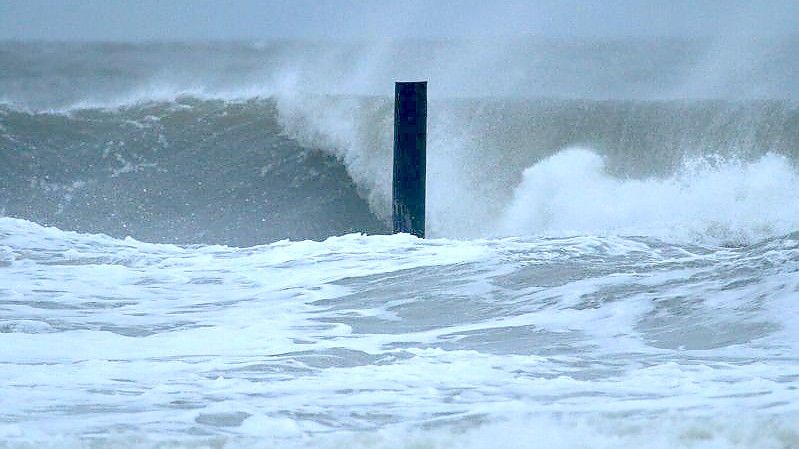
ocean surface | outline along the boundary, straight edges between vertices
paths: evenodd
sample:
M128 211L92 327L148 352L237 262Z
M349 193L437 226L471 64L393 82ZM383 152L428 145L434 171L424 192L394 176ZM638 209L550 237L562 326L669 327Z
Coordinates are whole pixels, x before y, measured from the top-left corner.
M799 449L799 77L799 40L744 41L728 35L723 39L576 40L192 43L86 43L0 42L0 448L14 448L608 448ZM394 80L429 80L427 239L389 234Z

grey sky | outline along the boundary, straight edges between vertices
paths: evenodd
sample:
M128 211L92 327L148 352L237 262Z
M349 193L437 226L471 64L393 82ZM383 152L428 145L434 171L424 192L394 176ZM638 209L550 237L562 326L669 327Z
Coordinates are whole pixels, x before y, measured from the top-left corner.
M799 1L681 0L615 0L593 1L551 0L475 1L407 0L403 1L307 0L262 1L252 0L0 0L0 39L90 40L194 40L296 38L340 38L506 36L533 35L558 37L571 36L711 36L720 34L777 35L795 34L799 28Z

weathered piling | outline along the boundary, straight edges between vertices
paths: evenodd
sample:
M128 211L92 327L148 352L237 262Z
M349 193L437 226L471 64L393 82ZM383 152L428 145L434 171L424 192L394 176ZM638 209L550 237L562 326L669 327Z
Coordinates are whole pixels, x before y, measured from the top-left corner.
M422 82L396 82L395 89L394 143L393 176L392 192L393 196L393 233L409 233L421 238L425 237L425 193L426 169L427 81Z

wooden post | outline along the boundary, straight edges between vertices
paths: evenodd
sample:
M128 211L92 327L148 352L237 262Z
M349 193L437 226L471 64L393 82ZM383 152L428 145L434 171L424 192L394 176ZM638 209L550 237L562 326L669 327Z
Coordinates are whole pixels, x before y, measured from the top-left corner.
M421 238L425 237L425 200L426 154L427 88L427 81L422 82L396 82L395 87L394 148L392 194L393 192L393 233L409 233Z

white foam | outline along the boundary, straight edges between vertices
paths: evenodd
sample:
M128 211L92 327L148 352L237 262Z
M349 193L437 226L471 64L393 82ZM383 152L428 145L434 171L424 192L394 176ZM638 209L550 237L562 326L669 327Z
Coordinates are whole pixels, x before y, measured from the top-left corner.
M0 218L0 243L14 263L0 267L0 297L4 299L0 338L0 406L12 422L0 428L0 438L20 444L69 447L90 436L103 439L97 446L144 447L165 438L175 447L204 445L191 435L195 428L215 434L218 443L244 448L251 442L278 444L392 446L398 432L431 447L483 447L501 434L528 427L536 435L551 435L553 448L590 440L597 447L648 441L667 447L767 447L795 437L786 428L799 410L795 395L796 312L797 241L785 239L745 250L671 246L655 240L591 236L553 239L421 240L406 235L380 236L347 235L322 242L282 242L251 248L181 247L67 232L9 218ZM776 423L768 432L738 434L740 421L752 418L751 433ZM677 420L647 421L652 416L671 416ZM742 271L756 277L739 285Z
M595 235L620 234L657 236L662 238L717 243L745 243L789 233L799 229L799 209L793 206L799 194L799 174L785 157L770 153L753 162L692 160L671 177L664 179L618 179L606 173L603 159L588 149L573 148L565 150L525 170L523 182L515 191L513 200L501 220L500 231L507 234L574 235L588 234Z
M631 419L622 417L536 416L521 416L506 420L485 422L477 417L459 424L440 424L426 430L405 426L392 426L384 429L358 432L323 433L309 436L298 421L256 415L245 419L243 426L252 430L251 436L223 436L180 438L124 432L90 438L62 437L26 434L16 425L0 425L0 438L6 439L5 448L18 449L33 447L68 449L85 447L135 449L159 447L179 448L256 449L269 444L289 449L298 448L409 449L418 448L441 449L448 448L481 449L498 447L568 449L609 449L630 448L673 449L677 448L704 449L784 449L799 446L799 436L795 424L796 416L786 417L742 413L738 415L724 415L711 418L700 418L676 414L667 414L646 419Z

